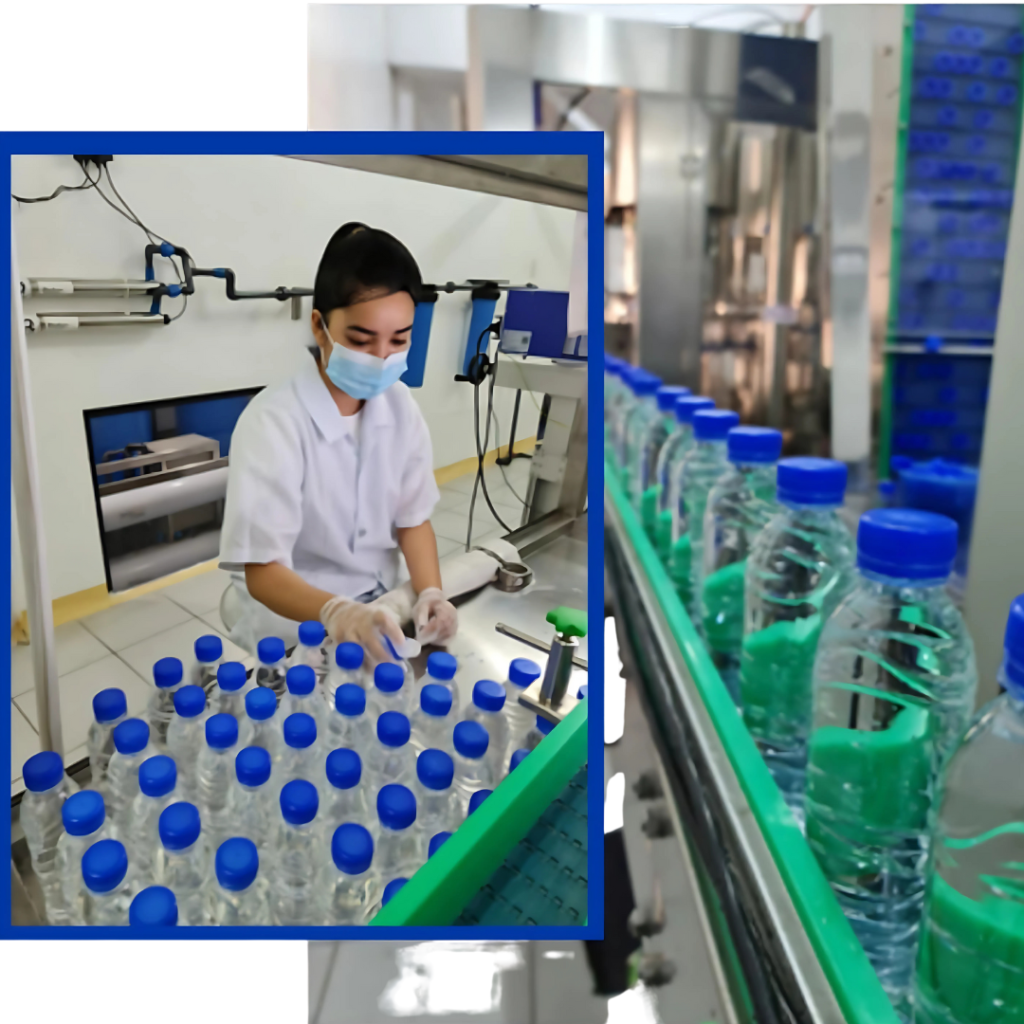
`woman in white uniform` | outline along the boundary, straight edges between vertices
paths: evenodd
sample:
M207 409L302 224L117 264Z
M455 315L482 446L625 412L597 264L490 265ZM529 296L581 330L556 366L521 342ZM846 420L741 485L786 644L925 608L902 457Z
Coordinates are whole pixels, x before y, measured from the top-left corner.
M230 638L252 654L263 636L279 636L290 646L297 642L298 623L318 618L334 641L360 643L375 661L390 660L382 635L401 645L400 621L411 617L421 641L444 644L458 628L455 608L443 597L435 536L429 520L439 496L433 474L431 441L423 416L400 376L405 370L421 274L410 251L389 233L350 222L334 233L321 259L314 285L312 328L319 352L291 380L257 394L242 414L233 433L221 545L221 567L230 570L244 611ZM401 591L392 594L402 552L416 599L412 608L402 607Z

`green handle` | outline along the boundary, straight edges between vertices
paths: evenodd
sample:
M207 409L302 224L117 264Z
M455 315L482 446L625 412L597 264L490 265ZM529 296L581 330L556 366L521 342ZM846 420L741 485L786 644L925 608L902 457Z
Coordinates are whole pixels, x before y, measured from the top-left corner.
M563 637L585 637L587 633L587 612L562 606L550 611L546 617L547 622L555 626L556 632Z

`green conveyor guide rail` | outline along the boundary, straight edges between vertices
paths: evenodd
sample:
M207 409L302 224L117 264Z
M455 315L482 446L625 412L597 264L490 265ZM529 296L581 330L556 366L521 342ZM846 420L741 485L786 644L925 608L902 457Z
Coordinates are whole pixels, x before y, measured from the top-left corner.
M898 1024L898 1018L841 909L829 885L742 720L718 672L692 624L674 586L622 490L614 467L608 464L605 475L606 492L622 525L621 543L630 545L646 577L646 582L660 606L689 673L712 722L829 985L848 1024Z

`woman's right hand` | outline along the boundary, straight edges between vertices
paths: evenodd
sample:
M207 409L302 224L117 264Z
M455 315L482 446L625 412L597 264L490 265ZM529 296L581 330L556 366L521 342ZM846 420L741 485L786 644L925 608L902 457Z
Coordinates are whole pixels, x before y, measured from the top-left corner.
M361 645L374 662L389 662L395 660L384 643L382 637L388 637L397 649L403 646L405 638L396 616L386 606L362 604L344 596L335 596L321 608L320 619L330 637L335 643L352 642Z

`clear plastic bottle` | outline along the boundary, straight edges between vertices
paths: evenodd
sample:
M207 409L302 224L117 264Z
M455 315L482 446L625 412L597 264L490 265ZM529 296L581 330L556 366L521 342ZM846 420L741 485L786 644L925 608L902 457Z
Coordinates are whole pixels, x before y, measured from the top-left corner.
M856 542L838 514L846 488L847 468L841 461L800 457L781 460L778 466L776 495L783 510L773 517L755 541L748 559L745 581L744 633L740 667L740 697L744 721L793 814L802 826L808 737L811 725L813 665L823 624L854 585Z
M420 690L427 685L442 685L448 689L452 696L452 707L456 714L461 704L460 688L456 676L458 665L456 658L446 651L435 651L428 656L426 673L418 683Z
M262 926L270 924L268 884L260 872L260 857L255 843L246 837L231 837L219 845L214 860L215 879L211 880L208 892L208 910L211 924L229 926Z
M113 732L115 751L111 758L108 770L109 797L108 804L108 818L111 824L112 835L116 838L125 838L133 800L139 791L138 774L140 764L158 752L150 743L150 726L141 719L129 718L120 723Z
M196 685L201 687L205 694L210 695L217 681L218 673L223 655L223 647L221 638L215 634L200 636L194 643L194 652L195 658L190 670L188 681L189 685Z
M167 755L155 755L142 763L139 768L139 791L132 803L128 829L124 837L137 881L145 885L150 880L153 856L160 843L158 822L162 812L166 807L182 798L176 786L177 774L175 761Z
M323 715L324 707L322 699L316 690L316 673L310 666L302 664L289 669L286 675L286 692L281 696L280 709L285 718L294 713L301 712L313 717L319 728Z
M714 402L709 398L687 395L677 399L674 406L676 426L661 448L655 470L655 512L652 539L663 563L668 563L672 546L672 530L673 510L678 502L677 488L679 471L682 461L693 447L692 417L697 410L714 408Z
M367 690L367 680L364 670L365 654L361 645L349 642L345 642L337 645L334 654L334 665L328 675L324 691L325 702L328 708L334 708L336 692L339 687L349 683Z
M553 729L555 724L537 714L533 727L527 735L524 742L524 747L528 752L532 752Z
M351 748L361 754L365 753L374 739L374 724L370 715L366 713L366 690L354 683L343 683L336 689L334 697L335 701L333 711L325 714L324 747L327 752L340 748Z
M417 805L417 819L416 826L424 842L439 831L454 831L462 821L462 811L459 795L453 786L454 774L454 761L448 753L438 749L428 749L419 754L416 764L416 778L413 789Z
M183 666L179 659L170 657L160 659L154 664L153 671L155 689L151 694L148 705L147 716L151 731L150 742L161 752L166 751L166 740L168 727L174 716L174 692L183 683Z
M205 724L207 703L205 690L196 685L178 687L174 695L175 715L168 726L167 737L167 751L178 769L178 786L181 798L194 803L198 800L197 762L205 743Z
M605 353L604 403L604 437L606 450L612 452L613 425L618 419L620 409L628 393L628 389L623 380L623 374L629 367L629 363Z
M82 790L69 796L62 805L62 819L64 830L57 843L57 864L67 912L66 923L72 925L85 925L85 891L81 868L81 860L86 850L100 839L109 838L104 800L100 793L93 790Z
M126 697L123 691L117 688L109 688L99 691L94 697L92 703L94 719L90 726L87 738L87 747L90 765L91 786L106 797L108 793L107 774L110 759L114 750L113 731L127 715Z
M1015 1024L1024 1019L1024 888L1021 884L1024 847L1024 593L1012 602L1004 640L1004 659L997 678L1006 691L979 710L943 771L915 976L913 1005L915 1024Z
M215 845L228 836L231 824L231 808L230 795L234 778L234 761L238 748L238 722L232 715L222 713L213 715L206 720L205 729L206 744L200 753L197 765L199 804L205 829L211 841Z
M96 842L85 851L81 861L83 881L86 892L85 901L85 924L96 926L114 926L127 925L132 894L133 878L129 871L129 863L126 849L122 843L114 839L105 838Z
M247 679L245 666L239 662L224 662L218 668L216 681L209 694L209 710L211 714L225 713L233 716L240 724L245 718L245 690Z
M161 844L155 852L153 874L155 882L173 890L178 908L180 925L202 925L208 923L206 902L204 893L209 866L209 854L206 838L202 832L200 811L196 806L187 802L176 802L164 809L159 818L159 832Z
M639 442L639 458L634 506L648 535L653 534L657 507L657 468L661 450L676 427L674 409L676 401L691 394L690 388L674 385L661 385L655 393L657 415L649 420L645 432Z
M320 903L324 910L324 919L321 923L327 925L363 925L377 898L379 880L373 866L374 848L373 838L365 825L353 822L347 822L338 826L330 835L331 862L324 867L321 883L322 892Z
M401 665L391 662L384 662L377 665L374 670L374 686L367 694L367 702L374 718L387 711L394 711L408 714L410 695L406 680L406 675Z
M286 675L287 669L285 645L282 639L275 637L267 637L260 640L257 645L257 655L259 663L255 675L256 684L271 690L279 701L286 688Z
M236 782L231 791L231 808L230 817L232 834L249 839L259 848L264 848L271 838L277 810L274 791L270 783L272 765L269 753L262 747L245 747L235 757L235 770Z
M319 923L322 917L318 882L324 854L315 823L319 804L317 788L305 779L292 779L282 789L280 795L281 814L271 851L270 892L271 920L274 925L306 925Z
M510 664L507 678L504 685L506 693L505 716L508 724L509 742L508 751L521 744L534 721L534 712L519 703L519 696L541 676L541 667L535 662L526 658L516 658Z
M755 539L779 508L776 502L776 465L782 448L782 433L770 428L740 426L732 429L727 436L727 449L730 466L711 489L705 511L703 584L701 594L701 621L711 657L735 703L740 703L739 674L744 624L744 579L748 556Z
M427 853L428 859L433 856L450 837L452 833L447 831L442 831L432 836L429 841L427 849Z
M258 687L249 691L245 696L246 720L240 729L240 738L242 746L256 746L267 750L271 757L275 770L280 763L284 750L283 727L283 716L278 713L276 698L271 690Z
M464 817L468 810L469 801L473 793L482 788L493 788L495 783L494 772L488 757L489 737L487 730L477 721L465 721L457 724L454 730L454 786L459 795L461 812Z
M491 794L494 791L490 789L482 789L475 792L470 799L468 807L467 817L473 813Z
M807 839L892 1003L899 1006L909 989L924 889L923 873L929 850L929 815L932 811L938 770L971 717L977 683L973 644L961 617L944 588L956 554L957 526L951 519L931 513L897 509L874 509L861 516L858 529L858 583L824 625L814 666L812 731L809 740L806 800Z
M127 922L132 926L151 927L167 927L176 926L178 922L178 911L176 899L172 891L164 886L150 886L137 893L130 903Z
M414 793L407 787L400 784L389 784L381 788L376 799L379 827L375 863L378 874L385 884L398 877L408 878L416 871L423 859L416 822L417 808Z
M631 384L635 401L623 423L622 442L622 478L627 500L635 507L639 506L642 483L640 476L642 469L643 448L649 431L660 419L656 395L658 388L662 386L661 378L644 370L636 370L631 376Z
M347 822L354 822L370 827L375 825L375 817L368 798L368 786L361 785L363 769L361 758L355 750L347 748L338 748L328 753L325 764L326 787L322 807L320 824L324 844L329 844L331 837L338 826Z
M411 729L408 717L397 711L384 711L377 720L376 731L376 741L368 747L364 760L365 764L364 783L372 800L380 788L391 783L411 784L415 771L416 754L409 742Z
M432 748L454 751L452 733L455 722L455 716L452 712L452 692L445 686L431 683L419 688L419 705L410 718L411 737L410 742L414 753L418 754L427 749Z
M58 845L64 830L62 811L64 803L78 788L65 774L62 761L59 755L53 752L43 752L33 755L24 763L23 778L26 788L20 807L20 822L26 837L34 872L42 890L47 919L50 924L69 924L70 908L65 898L58 862Z
M677 492L678 500L673 512L672 545L669 566L670 575L695 625L699 628L698 604L703 572L703 517L710 489L728 468L726 441L727 433L740 422L738 415L730 410L702 409L693 414L694 446L680 465Z
M472 702L463 713L462 720L478 722L486 729L489 737L487 756L495 783L502 777L510 740L508 721L504 711L506 696L504 686L492 680L480 680L475 684L472 694Z
M310 620L300 624L298 631L298 643L291 656L290 667L306 665L313 669L316 679L318 692L323 690L330 666L330 654L325 628L318 620Z
M322 760L317 744L317 728L315 718L301 711L288 716L285 720L283 730L285 745L281 763L280 780L282 784L295 779L304 779L315 785L319 795L322 788Z
M380 900L370 912L369 917L373 918L396 896L407 883L409 879L402 877L394 878L384 886Z
M514 751L510 759L509 772L510 773L518 767L531 751L526 748L520 748Z

